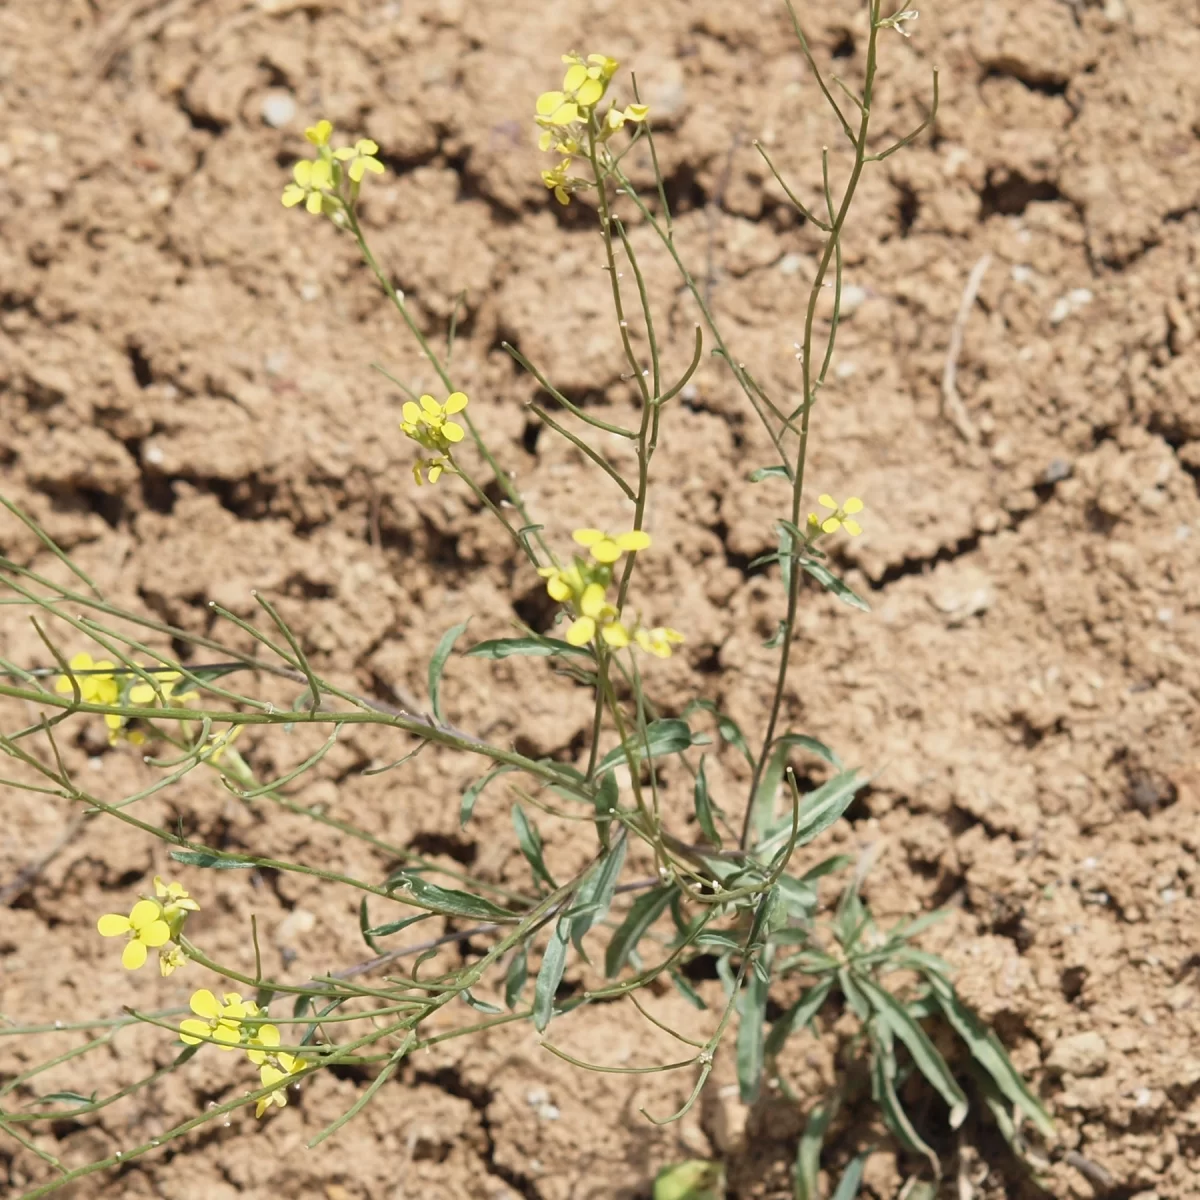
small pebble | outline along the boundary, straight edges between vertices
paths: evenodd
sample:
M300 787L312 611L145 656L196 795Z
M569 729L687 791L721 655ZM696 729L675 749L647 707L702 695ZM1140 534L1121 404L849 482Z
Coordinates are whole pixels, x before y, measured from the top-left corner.
M261 106L261 114L264 122L274 128L280 128L286 126L294 119L297 109L296 102L289 92L279 90L271 90L264 96Z

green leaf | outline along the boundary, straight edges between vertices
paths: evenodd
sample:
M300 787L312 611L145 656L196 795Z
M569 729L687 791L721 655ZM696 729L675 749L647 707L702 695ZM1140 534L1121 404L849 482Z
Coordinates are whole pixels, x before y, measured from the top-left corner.
M430 661L428 671L428 688L431 706L434 717L440 723L444 723L440 694L441 679L447 661L457 640L466 629L469 619L453 626L441 638Z
M781 570L781 579L785 594L790 595L792 573L794 569L794 546L803 544L804 540L802 535L797 538L795 527L788 522L780 520L778 534L778 559Z
M477 1011L490 1015L502 1014L503 1010L495 1005L481 1000L473 996L469 989L464 989L461 993L462 998L469 1006Z
M873 1028L870 1032L871 1051L870 1056L870 1072L873 1098L880 1109L888 1128L909 1151L924 1156L935 1174L940 1173L936 1154L920 1137L900 1102L895 1089L896 1062L889 1034L883 1037Z
M821 1153L826 1132L840 1104L840 1093L836 1091L828 1100L817 1103L811 1111L798 1144L794 1169L794 1200L820 1200L819 1173Z
M258 864L252 861L247 861L232 856L210 851L196 851L170 850L169 855L172 859L185 865L217 869L254 869Z
M736 1056L738 1083L742 1102L750 1105L757 1100L761 1084L764 1055L764 1025L769 982L761 977L757 971L749 972L737 1003L738 1025L736 1041Z
M687 1001L700 1011L706 1011L708 1007L704 1000L681 973L672 967L668 972L672 982Z
M539 1033L543 1032L550 1022L553 1012L554 999L565 969L569 944L570 924L566 918L559 918L548 943L536 978L533 1009L533 1024Z
M580 887L577 906L573 909L571 919L571 939L581 957L585 957L582 940L589 930L606 918L625 859L628 839L620 837ZM585 912L579 912L578 908L586 908Z
M848 770L841 773L801 799L796 845L801 846L808 844L836 822L850 806L865 781L861 779L857 770ZM792 819L789 813L769 826L753 851L760 861L768 861L775 853L786 845L791 835ZM763 782L768 782L765 773Z
M416 875L401 874L387 884L390 890L405 889L418 901L443 914L469 917L486 920L514 920L514 914L480 897L455 889L444 888L430 883Z
M515 950L508 966L505 982L505 1004L511 1010L515 1009L520 1001L520 997L528 978L528 957L526 943L522 942Z
M505 764L494 767L478 780L469 786L463 794L460 806L460 827L465 827L472 815L476 803L479 797L490 782L499 776L520 769L514 766Z
M763 642L763 647L767 649L776 649L783 644L787 631L787 624L785 620L780 620L775 632L770 638Z
M802 569L819 582L839 599L853 607L863 611L870 612L870 605L860 597L822 563L808 559L799 559Z
M238 663L227 663L218 665L206 666L202 665L196 666L188 666L187 670L197 679L203 682L211 682L228 674L241 670L254 669L246 664ZM179 690L187 690L182 685Z
M514 803L512 810L512 820L521 851L530 864L535 877L540 879L552 889L556 888L557 884L546 868L543 857L543 843L537 830L529 821L519 803Z
M811 868L800 878L803 882L810 883L842 869L853 861L852 856L841 854L832 856Z
M735 746L752 766L754 761L750 748L738 724L731 718L723 714L712 701L697 698L689 702L682 714L685 719L689 718L694 711L702 710L711 714L716 720L719 735L726 741Z
M1049 1138L1054 1136L1054 1125L1049 1115L1028 1087L1012 1063L998 1037L958 997L952 985L935 975L927 977L933 997L949 1023L966 1044L974 1058L987 1072L1007 1099L1027 1115L1043 1136Z
M421 921L429 919L432 914L422 911L416 915L383 924L372 928L367 931L370 937L375 938L391 935Z
M807 1027L825 1002L833 986L833 977L826 977L813 985L773 1023L764 1047L764 1055L769 1058L777 1056L792 1033L799 1029Z
M359 914L359 929L365 943L374 955L383 953L375 943L369 919L367 899L364 895L360 901Z
M464 653L469 657L479 657L496 660L517 656L549 657L554 655L592 657L586 648L574 646L560 639L534 636L530 637L494 639L486 640L473 646Z
M760 482L768 478L781 478L790 481L791 477L790 469L783 465L773 465L755 469L749 476L749 481L755 483Z
M859 1194L865 1163L870 1152L862 1152L851 1160L841 1178L830 1200L853 1200ZM909 1200L913 1200L910 1193Z
M694 745L708 744L710 740L705 735L691 732L687 721L677 718L665 718L651 722L646 728L644 737L640 734L633 734L622 747L618 747L606 754L597 766L596 775L600 776L626 762L628 756L639 762L679 753Z
M89 1097L73 1091L58 1091L33 1099L29 1104L68 1103L77 1107L90 1105L94 1103L98 1093L94 1091Z
M605 962L606 975L611 978L618 974L643 936L656 919L661 915L670 900L675 885L663 885L654 888L640 896L633 904L622 923L614 933L606 951Z
M949 1121L951 1128L957 1129L966 1117L969 1107L967 1100L942 1056L928 1036L903 1005L885 989L865 976L858 976L857 982L881 1021L905 1044L918 1068L928 1081L939 1093L950 1108Z
M694 809L698 825L705 837L712 846L719 849L722 843L715 824L713 811L710 799L705 771L705 761L702 755L694 787Z

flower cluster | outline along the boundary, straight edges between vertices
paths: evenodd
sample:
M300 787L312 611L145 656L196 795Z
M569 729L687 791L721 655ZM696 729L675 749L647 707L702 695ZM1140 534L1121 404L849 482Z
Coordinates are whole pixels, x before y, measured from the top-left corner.
M97 923L98 932L105 937L124 936L127 940L122 955L122 964L126 969L135 970L145 964L149 949L159 949L160 973L166 977L187 960L187 955L178 942L188 913L199 911L199 906L182 886L175 882L165 884L160 876L154 876L155 897L143 897L134 904L128 915L110 913L100 916Z
M542 180L561 205L568 205L572 193L588 186L590 181L569 174L575 157L589 157L596 146L602 146L628 123L639 124L647 120L648 106L633 103L621 109L612 103L601 118L596 112L619 65L613 58L597 54L582 56L572 53L562 57L567 67L561 89L541 93L536 102L535 119L540 128L539 149L559 155L558 165L542 172Z
M460 424L448 418L464 410L469 402L468 398L462 391L449 394L444 404L436 401L429 395L422 395L419 402L408 401L403 404L401 429L407 436L432 453L432 457L418 459L412 468L417 485L424 483L422 472L426 472L430 483L435 483L448 465L452 465L451 448L464 439L465 431Z
M683 635L668 627L643 628L635 622L632 629L622 619L622 614L608 598L615 563L626 553L633 553L650 547L651 537L641 529L615 535L596 529L587 528L574 531L572 540L589 551L589 560L576 555L570 566L539 567L539 573L547 582L547 591L551 598L567 606L574 618L565 635L565 640L572 645L582 647L598 639L613 649L623 649L633 640L644 650L659 657L669 657L674 646L683 642Z
M815 513L808 513L808 529L810 538L820 533L831 534L843 528L850 536L858 536L862 531L862 527L853 517L864 509L863 501L856 497L849 497L843 505L839 505L829 494L821 494L817 500L821 507L832 510L829 516L820 517Z
M189 1006L195 1016L182 1021L179 1028L180 1039L187 1045L198 1045L209 1039L225 1052L242 1047L252 1063L259 1068L261 1086L275 1089L257 1101L256 1117L261 1117L272 1104L283 1107L287 1106L286 1081L306 1067L303 1059L280 1050L281 1038L279 1028L265 1020L269 1014L252 1001L244 1000L238 992L226 992L220 999L208 989L199 989L191 997Z
M354 145L334 149L329 145L334 126L327 120L322 120L305 130L305 137L316 148L318 156L315 160L301 160L293 166L293 180L282 192L282 205L291 208L303 203L310 214L338 218L347 204L343 194L344 176L350 180L350 206L356 201L360 185L366 173L382 174L386 168L376 156L380 147L369 138L358 139Z
M88 703L115 705L122 701L123 684L116 677L117 666L109 660L93 660L90 654L85 652L74 655L67 663L71 674L59 676L54 688L61 694L73 693L73 681L78 684L81 700ZM126 671L124 703L144 707L154 707L160 695L168 705L178 706L199 697L196 691L176 691L182 678L179 672L165 670L157 675L158 689ZM135 727L131 729L129 717L111 713L103 715L110 745L123 739L138 746L146 741L145 733ZM145 667L148 672L156 667Z

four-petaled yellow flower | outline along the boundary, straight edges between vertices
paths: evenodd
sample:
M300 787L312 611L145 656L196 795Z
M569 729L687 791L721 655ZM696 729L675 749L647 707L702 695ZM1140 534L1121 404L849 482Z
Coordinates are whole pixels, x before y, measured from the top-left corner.
M577 563L564 568L553 566L538 568L538 574L547 580L547 591L551 598L561 603L569 602L573 597L580 596L587 584Z
M308 212L318 216L323 210L327 193L334 188L333 166L325 159L298 161L293 168L294 181L286 186L282 194L282 205L290 208L304 202Z
M164 915L163 907L157 900L142 899L134 905L128 916L111 913L102 915L97 922L98 933L106 937L127 936L128 941L122 954L122 964L126 969L136 970L145 963L149 948L157 948L166 944L172 937L172 929Z
M620 621L620 614L617 608L608 602L604 585L594 582L586 586L578 602L579 615L566 632L565 639L569 644L582 647L592 641L598 631L601 638L612 648L619 649L629 645L630 633Z
M636 629L635 638L637 643L643 650L660 658L667 658L671 656L674 646L684 643L684 635L672 628L659 626L647 629L643 628Z
M128 698L131 704L147 707L157 704L159 691L168 704L175 702L182 704L199 697L199 693L194 690L175 692L176 687L180 686L181 675L177 672L169 671L157 673L158 691L149 683L141 681L131 687Z
M188 956L182 948L174 943L160 949L159 958L160 975L167 978L177 969L185 964L188 960Z
M607 565L614 563L625 553L643 550L651 545L651 537L642 530L634 530L623 534L615 535L596 529L585 528L573 531L572 538L576 543L587 548L595 561Z
M262 1024L251 1040L247 1055L251 1061L260 1067L260 1079L263 1087L286 1083L291 1076L303 1070L306 1064L303 1059L278 1050L281 1040L278 1028L271 1024ZM256 1117L261 1117L272 1104L282 1108L287 1105L286 1086L280 1086L268 1095L259 1099L256 1106Z
M408 401L403 404L401 429L408 437L435 454L434 458L418 460L413 469L417 485L423 484L422 469L428 472L429 483L435 483L447 465L446 457L453 445L462 441L466 433L461 424L447 418L464 410L470 401L462 391L450 394L443 405L428 395L422 395L419 402Z
M258 1006L252 1001L244 1001L238 992L226 992L220 1001L209 989L200 989L192 994L189 1006L196 1017L184 1020L179 1027L180 1038L186 1044L193 1045L201 1043L206 1038L213 1039L222 1051L234 1049L241 1042L243 1021L255 1019L259 1014Z
M825 508L833 510L830 516L819 519L816 514L809 514L809 528L818 527L826 534L831 534L842 528L853 537L862 533L862 526L852 517L863 510L863 502L858 497L849 497L841 507L829 494L821 494L818 499L819 504Z
M353 147L343 147L333 152L335 159L348 163L347 172L353 183L360 183L366 170L376 174L383 174L385 170L383 163L375 157L380 147L371 139L364 138L358 140Z
M92 672L70 676L63 675L58 678L54 689L61 694L72 694L74 690L72 683L73 677L78 686L81 700L86 703L105 704L115 704L119 696L120 688L114 676L115 664L108 660L93 660L89 653L83 652L73 656L67 663L72 672Z
M607 56L592 54L585 60L576 55L563 55L563 61L568 64L561 90L542 93L536 101L537 121L544 126L567 126L585 117L604 96L609 83L619 64Z
M332 123L326 119L322 119L312 126L305 129L305 137L310 143L319 148L327 146L333 129Z
M637 124L643 123L647 118L649 111L649 106L640 104L631 104L620 110L615 105L609 109L604 118L602 129L602 138L606 139L623 129L627 122Z

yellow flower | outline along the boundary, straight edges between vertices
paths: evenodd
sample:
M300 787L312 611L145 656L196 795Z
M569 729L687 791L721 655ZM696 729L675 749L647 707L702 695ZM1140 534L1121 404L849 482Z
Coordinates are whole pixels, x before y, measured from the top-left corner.
M442 405L428 395L422 395L419 402L408 401L403 404L401 429L410 438L426 449L435 452L436 457L419 459L414 466L414 475L418 484L422 483L422 470L427 471L430 483L435 483L447 464L446 456L454 445L462 441L466 433L461 424L447 418L464 410L469 402L468 398L463 392L453 392Z
M221 734L211 734L209 738L209 744L200 751L199 758L214 765L219 763L226 751L240 735L245 726L232 726Z
M169 671L158 673L157 680L163 699L171 706L175 702L181 705L198 697L199 693L194 690L176 693L175 689L182 677L178 672ZM141 680L130 689L128 698L131 704L147 707L157 704L158 694L152 685Z
M351 180L356 183L360 183L366 170L379 175L385 172L384 164L375 156L380 148L373 140L364 138L357 141L353 147L343 147L333 152L334 158L349 163L347 171Z
M142 899L134 905L128 916L110 913L102 915L97 922L98 933L106 937L127 936L128 940L122 955L122 964L126 969L136 970L145 963L149 948L157 948L166 944L172 936L171 928L164 916L162 906L155 900Z
M239 993L227 992L220 1001L209 989L200 989L192 994L189 1007L196 1017L184 1020L179 1027L180 1038L186 1044L195 1046L207 1038L214 1039L222 1050L233 1050L241 1040L243 1021L259 1016L258 1006L252 1001L243 1001Z
M858 536L862 531L861 525L851 517L863 510L863 502L857 497L849 497L843 506L839 506L829 494L822 494L817 500L823 508L834 510L830 516L821 519L815 514L809 514L809 528L819 524L820 530L828 535L843 527L850 536Z
M73 656L67 664L72 672L88 672L84 674L59 677L55 685L56 692L63 694L73 694L72 678L76 679L82 702L110 705L117 702L120 690L113 673L116 664L108 660L93 660L90 654L83 652Z
M628 645L630 640L629 632L619 620L619 611L608 602L604 586L597 581L586 586L578 603L579 615L566 632L565 638L568 643L575 646L583 646L592 641L598 632L604 642L617 650Z
M282 194L282 202L285 207L294 207L303 201L309 213L317 216L323 211L327 196L334 186L333 169L330 163L323 159L298 161L293 168L294 182L287 185Z
M306 1064L303 1059L278 1050L281 1040L279 1029L273 1024L262 1024L251 1039L247 1054L251 1061L260 1067L260 1083L265 1087L283 1083L292 1075L304 1070ZM273 1103L281 1108L287 1105L286 1086L282 1086L257 1102L256 1117L261 1117Z
M587 584L577 563L565 568L560 568L555 566L538 568L538 574L547 580L547 591L551 598L561 603L565 603L581 595Z
M666 658L671 656L673 646L684 643L684 635L669 627L654 627L649 629L638 629L635 634L636 642L643 650L660 658Z
M618 109L615 105L609 109L605 115L601 137L605 140L622 129L627 122L634 123L643 123L647 118L649 110L648 105L632 104L623 109Z
M570 194L574 189L573 183L567 173L571 163L570 157L564 157L554 169L541 171L542 181L547 188L552 190L557 201L564 206L570 203Z
M188 954L178 945L172 943L159 950L159 964L161 976L165 977L169 976L188 961Z
M164 918L171 924L177 918L182 920L188 912L200 911L200 906L178 882L165 883L161 877L156 875L153 880L156 896L162 906Z
M591 556L595 561L606 565L615 563L623 553L640 551L650 546L651 540L648 534L640 530L635 530L619 535L612 535L600 530L587 528L574 531L572 537L576 543L589 549Z
M318 148L327 146L333 129L332 123L326 119L322 119L312 126L305 129L305 136L308 141Z
M561 90L551 91L541 94L536 101L536 120L545 127L570 125L586 117L605 94L608 84L619 65L615 60L602 55L589 55L586 61L574 54L562 56L564 63L568 64Z

